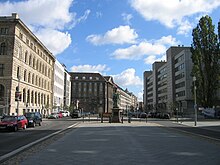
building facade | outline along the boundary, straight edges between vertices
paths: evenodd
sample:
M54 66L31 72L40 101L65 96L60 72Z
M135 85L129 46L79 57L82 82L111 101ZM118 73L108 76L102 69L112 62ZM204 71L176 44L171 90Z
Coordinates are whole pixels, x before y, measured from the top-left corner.
M178 46L174 47L170 47L166 53L167 57L167 61L155 62L153 65L153 71L144 71L144 107L146 111L166 112L173 113L174 110L177 110L183 114L188 115L194 113L193 108L193 99L191 90L192 88L192 76L191 78L192 64L190 48L191 47Z
M38 111L43 114L49 114L52 108L52 102L54 66L55 59L53 55L30 30L25 24L21 21L16 13L11 16L0 17L0 115L3 113L14 115L12 114L22 114L26 112L33 111Z
M71 103L73 108L76 109L76 108L83 109L84 112L92 112L101 114L102 113L110 113L112 112L113 104L113 97L115 90L116 88L119 95L119 108L122 110L131 109L131 107L137 107L137 98L134 94L130 93L126 90L124 90L114 83L113 78L110 76L103 76L99 73L82 73L72 72L70 73L71 77Z
M112 102L113 95L112 88L113 90L112 78L111 80L108 76L106 80L101 74L97 73L84 73L70 72L71 78L71 103L73 108L75 109L77 108L81 109L85 112L104 113L108 113L112 111L113 105L113 100Z
M53 99L53 112L58 112L62 110L67 110L70 105L70 95L71 87L70 76L66 69L66 67L63 63L62 65L58 60L55 61L54 70L54 82Z

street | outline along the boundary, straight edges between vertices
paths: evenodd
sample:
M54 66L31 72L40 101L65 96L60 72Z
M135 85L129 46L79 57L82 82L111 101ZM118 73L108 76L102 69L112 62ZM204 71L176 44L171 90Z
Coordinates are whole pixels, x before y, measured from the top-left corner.
M57 131L64 129L69 126L75 123L77 123L76 122L72 120L62 119L52 120L54 119L44 119L42 123L42 126L31 127L26 129L27 130L20 130L16 132L12 132L4 130L0 130L0 138L1 136L0 145L0 156L1 156L8 153L13 151L21 147L37 140Z
M118 123L108 123L106 122L102 123L92 121L94 122L87 122L81 123L74 128L63 137L45 148L45 149L29 157L19 163L23 165L35 164L92 164L96 165L111 164L148 164L159 165L182 164L193 165L197 164L202 165L216 165L220 164L219 152L220 150L220 143L217 141L213 141L190 135L167 129L159 124L151 122L146 123L144 122L136 122L128 123L124 122L124 124Z

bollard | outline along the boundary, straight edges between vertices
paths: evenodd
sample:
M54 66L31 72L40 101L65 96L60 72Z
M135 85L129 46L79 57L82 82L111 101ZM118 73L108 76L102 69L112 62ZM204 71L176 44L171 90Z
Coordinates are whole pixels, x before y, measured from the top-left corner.
M129 115L128 119L128 123L131 123L131 117Z

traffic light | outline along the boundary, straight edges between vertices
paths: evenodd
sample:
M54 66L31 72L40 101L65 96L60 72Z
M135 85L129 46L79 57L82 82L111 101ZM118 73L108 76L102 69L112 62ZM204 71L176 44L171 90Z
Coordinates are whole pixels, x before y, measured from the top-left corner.
M17 91L15 93L15 101L21 101L21 96L22 96L21 92Z

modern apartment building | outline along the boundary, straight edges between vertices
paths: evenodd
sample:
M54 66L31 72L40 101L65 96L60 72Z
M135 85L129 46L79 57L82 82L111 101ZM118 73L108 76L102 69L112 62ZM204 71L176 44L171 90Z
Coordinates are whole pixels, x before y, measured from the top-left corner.
M63 109L66 110L67 110L70 105L71 101L71 77L67 70L65 65L63 63L64 71L64 92L63 105Z
M18 15L15 12L12 16L8 16L0 17L0 116L2 113L11 114L22 114L29 111L38 111L43 114L49 114L52 108L53 94L53 86L54 66L55 58L52 54L41 42L20 19Z
M69 109L68 108L70 105L70 95L71 87L70 76L66 69L66 67L63 63L62 65L57 59L54 66L54 82L53 99L53 110L54 112L58 112L65 109Z
M186 115L189 115L193 113L193 107L194 103L191 90L192 86L192 79L191 75L192 65L190 47L178 46L174 47L174 46L168 49L166 53L167 57L167 61L155 62L153 65L153 71L144 71L144 106L145 110L150 111L167 112L172 113L174 109L178 108L179 111Z
M132 111L137 110L138 106L137 98L134 94L130 92L126 89L125 90L121 88L118 86L117 85L117 90L119 94L120 98L119 103L119 108L126 111L129 110L129 111L132 110Z

